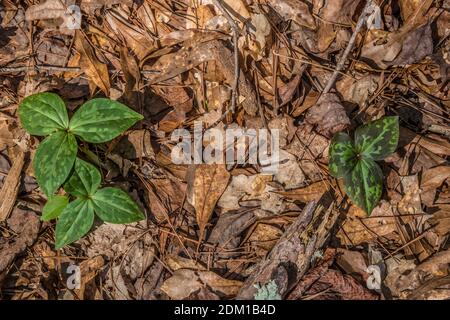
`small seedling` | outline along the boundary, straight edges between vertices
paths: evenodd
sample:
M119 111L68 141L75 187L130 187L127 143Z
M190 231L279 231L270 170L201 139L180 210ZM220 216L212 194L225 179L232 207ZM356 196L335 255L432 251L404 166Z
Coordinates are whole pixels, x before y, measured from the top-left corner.
M366 124L357 128L355 132L354 143L347 133L338 133L333 137L329 151L329 170L331 175L336 178L343 178L344 188L346 193L354 203L370 215L372 211L381 198L383 182L383 174L381 169L375 161L382 160L395 151L398 145L399 133L399 128L398 117L394 116L390 116Z
M49 200L44 207L42 220L47 221L58 218L56 229L56 248L58 249L79 239L89 231L94 221L94 213L104 221L117 224L134 222L144 219L144 215L134 201L122 190L115 188L107 188L99 189L101 182L101 175L98 169L77 157L78 147L77 138L83 141L91 143L102 143L112 140L124 132L143 117L126 106L116 101L102 98L90 100L81 106L69 121L67 110L64 102L58 95L51 93L39 93L25 98L19 106L19 115L22 125L29 134L39 136L47 136L38 147L33 162L33 166L37 182ZM65 192L74 199L71 203L69 196L54 194L64 184Z

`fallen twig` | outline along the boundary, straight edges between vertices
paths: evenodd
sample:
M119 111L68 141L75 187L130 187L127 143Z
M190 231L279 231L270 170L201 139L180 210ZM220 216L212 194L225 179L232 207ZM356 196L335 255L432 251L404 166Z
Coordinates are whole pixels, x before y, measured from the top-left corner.
M351 38L350 39L345 50L340 58L335 70L334 71L323 91L322 94L328 93L333 86L340 72L342 71L347 60L347 58L353 47L357 36L359 32L366 22L366 18L371 14L372 14L373 10L372 0L368 0L365 6L361 15L358 20L357 24Z
M227 110L222 117L225 117L230 111L234 113L236 108L237 94L238 88L240 67L239 66L239 50L238 45L239 27L229 13L223 6L222 0L214 0L214 4L218 7L228 21L233 32L234 57L234 80L232 85L232 89L231 104L230 110Z

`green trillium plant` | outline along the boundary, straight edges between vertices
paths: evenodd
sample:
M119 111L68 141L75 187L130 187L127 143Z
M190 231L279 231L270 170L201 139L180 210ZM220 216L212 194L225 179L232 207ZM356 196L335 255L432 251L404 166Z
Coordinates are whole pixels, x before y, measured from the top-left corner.
M354 135L354 142L347 133L337 133L332 139L329 151L329 170L331 175L336 178L343 178L344 188L346 193L354 203L370 215L372 211L378 203L382 195L383 179L383 174L381 168L376 162L382 160L395 151L398 145L399 133L399 122L397 116L389 116L366 124L357 128Z
M91 100L80 106L70 120L64 101L57 95L53 93L39 93L25 98L21 103L18 111L22 125L30 135L47 136L40 144L34 156L33 165L36 179L40 187L49 199L43 210L42 220L47 221L54 219L58 219L56 227L56 249L61 248L79 239L89 231L93 224L95 214L104 221L117 224L134 222L146 218L138 206L125 192L117 188L100 188L101 180L101 174L97 168L77 157L78 149L77 139L90 143L103 143L116 138L137 122L143 119L143 116L117 101L101 98ZM55 194L63 184L66 195L59 195Z

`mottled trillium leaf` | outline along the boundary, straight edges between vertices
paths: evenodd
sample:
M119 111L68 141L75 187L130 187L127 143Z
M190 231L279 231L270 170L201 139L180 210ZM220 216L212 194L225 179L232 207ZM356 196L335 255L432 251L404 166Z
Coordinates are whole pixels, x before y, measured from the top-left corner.
M143 116L124 105L116 101L103 98L99 98L90 100L81 106L76 112L72 118L69 125L71 132L80 137L85 141L93 143L101 143L109 141L115 138L124 132L138 121L143 119Z
M69 203L61 214L56 226L56 241L55 248L59 249L79 239L87 233L92 226L94 219L94 212L92 200L77 199L70 203Z
M29 96L24 99L19 106L18 111L21 122L26 131L32 135L43 136L48 135L58 130L64 130L68 128L69 124L69 119L64 101L57 95L53 93L49 93L40 93Z
M344 177L344 188L346 193L352 201L355 204L365 211L369 215L377 204L380 199L382 192L383 173L381 169L377 163L370 159L360 159L351 172L348 172Z
M69 200L67 196L59 195L55 195L48 200L43 209L42 214L41 220L44 221L49 221L58 218L69 202Z
M97 190L100 185L101 181L101 175L99 171L96 167L89 163L81 159L77 158L75 162L74 170L72 175L69 179L64 186L65 191L70 194L77 197L87 197L94 194Z
M117 224L136 222L144 219L145 217L137 205L129 196L129 195L120 189L108 187L98 190L92 198L95 212L99 218L106 222Z
M55 192L65 181L68 177L73 167L76 158L77 150L77 143L74 135L63 131L59 131L52 134L43 141L42 141L37 150L33 161L33 165L36 179L41 188L48 197L52 196Z
M357 150L361 153L362 157L369 158L373 160L381 160L385 158L396 150L398 144L399 134L399 122L397 116L388 116L358 127L355 132L355 145Z
M344 133L337 133L333 138L329 150L329 170L331 175L336 178L342 178L346 173L350 171L355 167L357 160L357 156L351 139L348 134Z

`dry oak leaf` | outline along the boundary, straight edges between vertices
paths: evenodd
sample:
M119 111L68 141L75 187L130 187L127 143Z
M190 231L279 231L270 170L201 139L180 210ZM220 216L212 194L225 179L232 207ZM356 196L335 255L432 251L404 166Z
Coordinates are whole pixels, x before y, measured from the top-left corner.
M172 277L168 278L161 286L161 290L167 294L171 298L177 300L186 299L192 294L207 286L213 290L213 291L229 297L237 294L239 289L242 285L242 281L231 280L225 279L210 271L195 271L187 269L178 269L173 273Z
M194 206L196 213L196 217L199 228L199 238L202 239L204 231L219 198L221 197L227 186L230 178L230 174L226 169L225 164L215 164L211 165L207 164L201 164L193 167L193 176L190 172L191 179L188 179L188 194L191 205Z

